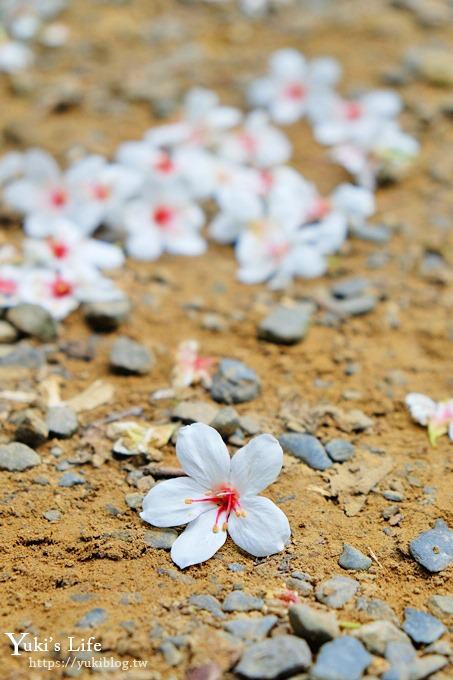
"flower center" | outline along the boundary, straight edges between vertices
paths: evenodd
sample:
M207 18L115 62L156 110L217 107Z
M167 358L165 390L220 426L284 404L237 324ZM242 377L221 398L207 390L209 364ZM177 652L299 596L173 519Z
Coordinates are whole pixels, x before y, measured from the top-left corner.
M95 199L101 201L106 201L109 197L111 192L110 187L104 184L96 184L93 188L93 194Z
M239 142L246 152L252 154L256 152L257 146L257 141L255 137L249 132L244 131L238 134L238 138Z
M64 206L67 202L67 194L65 190L61 188L56 188L51 194L50 198L52 206L56 208L60 208Z
M346 119L351 120L356 120L362 116L362 107L359 103L351 101L346 103L344 112Z
M206 502L215 503L218 507L213 528L213 532L216 533L219 531L219 524L220 518L224 515L222 526L223 531L227 530L229 515L234 511L238 517L245 517L245 512L241 507L238 493L234 488L227 486L223 486L212 495L199 499L195 499L187 498L185 501L186 504L190 504L198 502Z
M166 206L161 205L155 208L152 214L152 219L160 228L164 229L169 227L172 221L174 215L173 210Z
M1 278L0 276L0 294L7 296L14 295L17 289L17 283L11 279Z
M54 282L51 285L51 293L53 297L60 298L70 295L73 291L73 285L61 278L56 278Z
M284 96L289 99L294 100L299 100L304 98L306 94L306 88L302 84L298 83L294 83L287 86L284 91Z
M160 157L154 165L154 168L159 172L165 174L169 174L175 170L175 165L173 161L168 153L163 152Z
M57 241L53 239L49 239L49 246L54 257L61 259L65 258L69 252L69 248L65 243L61 241Z
M330 204L329 200L325 198L319 197L314 202L309 212L307 219L310 221L314 220L316 221L321 219L330 213Z
M271 258L275 260L280 261L287 255L290 249L289 244L285 242L281 243L270 243L268 247L268 253Z

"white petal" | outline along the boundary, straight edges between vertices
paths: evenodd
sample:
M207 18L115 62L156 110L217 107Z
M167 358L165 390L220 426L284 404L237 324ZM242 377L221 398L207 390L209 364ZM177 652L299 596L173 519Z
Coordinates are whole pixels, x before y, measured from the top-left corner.
M212 504L207 502L186 504L185 500L189 498L203 498L207 491L191 478L177 478L158 483L148 492L143 501L143 509L140 515L143 520L159 527L175 526L187 523L195 519L201 514L212 508Z
M117 245L97 240L91 239L86 241L82 248L80 250L80 256L88 263L96 267L103 269L113 269L121 266L124 262L124 255L121 249Z
M246 517L238 517L232 512L228 522L228 532L235 543L245 551L257 557L267 556L283 550L291 534L288 520L283 512L268 498L257 496L245 499L241 504L246 513Z
M176 453L182 467L186 473L205 488L212 489L229 482L230 466L230 458L227 448L220 435L213 427L200 423L195 423L180 430L176 445Z
M174 562L182 569L194 564L206 561L216 553L225 542L227 536L227 532L220 529L217 533L213 533L213 528L217 510L215 509L204 513L188 525L182 534L177 538L172 547L171 552L171 556Z
M283 454L281 446L275 438L268 434L263 434L254 438L245 446L238 450L231 460L231 475L230 480L233 487L238 490L241 496L255 495L274 482L280 473L283 461Z
M405 402L410 411L412 418L418 423L425 426L430 418L435 414L436 408L436 403L428 397L419 393L411 393L406 396Z

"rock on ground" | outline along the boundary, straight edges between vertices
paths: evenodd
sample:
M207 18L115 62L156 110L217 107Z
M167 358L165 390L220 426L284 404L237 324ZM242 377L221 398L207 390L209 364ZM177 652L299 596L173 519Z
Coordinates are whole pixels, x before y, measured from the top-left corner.
M453 531L449 529L446 523L442 520L437 520L433 528L422 533L410 542L409 548L412 555L417 562L431 572L439 572L447 568L453 562Z
M339 627L335 613L318 610L307 605L300 604L289 607L289 622L295 634L302 638L306 639L312 649L316 650L323 644L337 637L340 633Z
M260 339L278 344L289 345L295 344L301 340L306 336L309 326L314 307L310 302L303 304L298 304L291 307L280 305L272 309L268 316L259 323L257 334Z
M366 668L370 665L372 658L359 641L352 637L348 636L342 636L322 646L315 664L310 673L311 677L315 680L360 680Z
M150 372L154 363L154 357L148 348L126 337L119 337L113 344L110 354L110 364L113 370L118 373L128 375L145 375Z
M358 581L347 577L339 576L333 576L333 577L324 581L317 586L315 593L317 600L332 608L340 608L348 601L354 597L359 587Z
M276 680L291 677L308 669L311 664L311 652L306 642L290 635L283 635L251 645L245 652L239 663L235 668L235 672L244 677L251 680Z
M38 305L26 303L21 303L9 309L6 316L7 320L20 332L26 335L35 337L43 342L49 342L57 338L58 331L57 324L55 320L47 310Z
M345 543L343 547L343 551L339 558L338 563L341 567L347 570L357 571L362 570L368 570L372 564L372 560L352 545Z
M37 465L41 463L41 458L33 449L22 443L15 442L0 446L0 470L17 471L22 471L26 469Z
M242 362L234 359L223 359L219 364L218 369L213 377L211 389L211 396L217 402L229 404L247 402L257 397L261 389L260 381L256 373Z
M284 451L304 462L312 468L318 470L324 470L330 467L332 463L320 441L315 437L309 434L291 433L285 433L279 437L279 441Z
M416 644L429 644L433 642L446 632L447 629L441 621L435 617L422 611L410 607L405 609L405 619L402 628L411 638Z
M47 413L46 423L50 437L54 437L64 439L72 437L78 429L78 421L77 416L73 409L68 406L61 405L63 406L50 407Z
M126 298L117 300L91 303L84 304L83 309L84 317L90 327L97 332L111 332L117 329L123 323L127 320L130 314L131 308L130 301Z

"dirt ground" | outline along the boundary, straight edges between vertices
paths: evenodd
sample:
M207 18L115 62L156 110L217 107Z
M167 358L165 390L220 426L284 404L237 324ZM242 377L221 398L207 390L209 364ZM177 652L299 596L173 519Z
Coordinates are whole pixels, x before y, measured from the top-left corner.
M109 617L94 633L107 657L148 660L147 671L131 671L128 678L183 678L187 668L207 658L229 658L215 634L223 622L186 604L192 593L209 593L221 599L238 583L249 593L264 596L282 585L291 570L307 571L315 583L342 571L336 563L345 541L376 557L370 571L356 574L363 596L384 599L399 615L407 605L423 608L432 594L452 592L451 570L429 575L410 556L407 543L441 517L451 522L453 448L446 436L431 448L424 430L411 422L403 402L408 391L422 391L437 400L453 396L452 349L453 165L446 149L453 144L452 109L453 89L435 87L415 79L398 86L406 106L404 124L423 144L418 165L405 181L378 190L376 223L390 225L393 237L383 246L350 238L328 277L312 282L299 280L285 293L270 292L264 287L237 284L232 250L211 244L208 254L196 260L166 256L154 264L131 263L115 277L134 302L132 318L120 331L152 348L158 361L148 377L120 377L109 372L108 353L116 334L96 336L96 354L91 362L71 358L61 349L67 341L87 341L93 334L78 312L62 323L59 341L50 351L48 364L40 370L0 367L1 389L35 390L50 373L62 375L62 397L72 397L99 377L115 387L113 402L81 415L82 428L72 439L41 446L42 466L20 473L1 473L0 514L0 630L32 632L57 639L92 634L76 628L75 623L93 606L105 609ZM68 46L54 51L43 50L31 75L0 79L0 127L5 149L42 146L64 161L83 149L112 155L119 142L139 138L146 129L192 85L203 85L218 90L226 102L241 104L247 80L263 72L269 53L277 47L294 46L310 57L328 54L340 59L344 69L343 92L381 86L399 75L403 57L410 46L453 42L453 23L432 21L383 1L306 3L253 23L232 9L171 0L136 0L114 3L74 0L61 17L71 30ZM125 502L125 495L138 490L127 483L127 473L141 462L113 460L104 426L89 426L114 412L141 406L145 422L166 422L174 403L150 401L151 392L168 385L176 345L186 338L198 338L204 355L239 358L256 370L263 383L260 397L236 408L240 414L254 414L266 431L279 435L291 420L301 422L310 408L330 404L346 413L360 409L373 423L363 432L347 432L341 418L322 417L313 431L323 441L344 435L356 445L355 457L346 466L389 463L390 470L353 516L341 499L329 495L330 480L341 474L339 465L320 473L288 457L278 482L268 491L289 517L293 541L285 552L257 562L228 542L213 560L179 573L166 551L147 548L142 537L149 528ZM340 278L367 275L381 299L372 313L330 327L321 308L304 342L289 348L263 343L256 338L256 325L275 300L309 298ZM295 146L294 165L326 192L347 177L329 162L324 149L316 145L305 121L287 129ZM2 678L61 677L61 670L45 671L28 667L28 655L13 658L5 635L0 638ZM189 634L195 641L178 666L171 669L157 648L162 639L149 634L159 625L167 635ZM57 462L88 452L73 469L85 473L87 485L59 488ZM403 492L400 524L390 527L380 514L388 504L381 491L392 488ZM4 214L0 243L20 238L19 223ZM2 402L0 438L7 442L15 431L9 421L12 405ZM367 619L351 602L341 612L341 620L360 622ZM206 328L205 316L216 313L225 327L219 332ZM438 253L445 264L431 271L426 265L426 255ZM48 509L59 509L63 518L54 524L42 517ZM189 389L189 398L209 401L209 395L200 387ZM173 445L164 448L164 463L177 464ZM235 574L227 566L238 561L245 570ZM58 460L50 452L57 444L64 451ZM48 485L35 483L38 476L46 476ZM92 453L98 453L98 465L92 465ZM107 677L127 677L122 670Z

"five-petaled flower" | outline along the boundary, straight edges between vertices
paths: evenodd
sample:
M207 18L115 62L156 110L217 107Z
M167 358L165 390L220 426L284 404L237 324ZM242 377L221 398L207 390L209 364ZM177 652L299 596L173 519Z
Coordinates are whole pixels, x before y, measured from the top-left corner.
M453 441L453 398L445 401L436 402L429 397L419 393L411 393L406 396L405 402L408 408L414 421L428 428L428 436L431 444L435 446L438 438L444 434L448 434L449 438Z
M177 440L176 454L183 469L189 476L161 482L152 488L143 501L142 519L158 527L169 527L188 523L187 527L174 543L171 552L172 559L181 569L205 561L214 555L225 543L228 533L240 548L256 557L268 556L284 549L290 537L290 528L286 516L270 499L256 495L276 480L282 467L283 457L282 449L275 438L268 434L257 436L230 458L227 447L216 430L200 422L181 429Z

